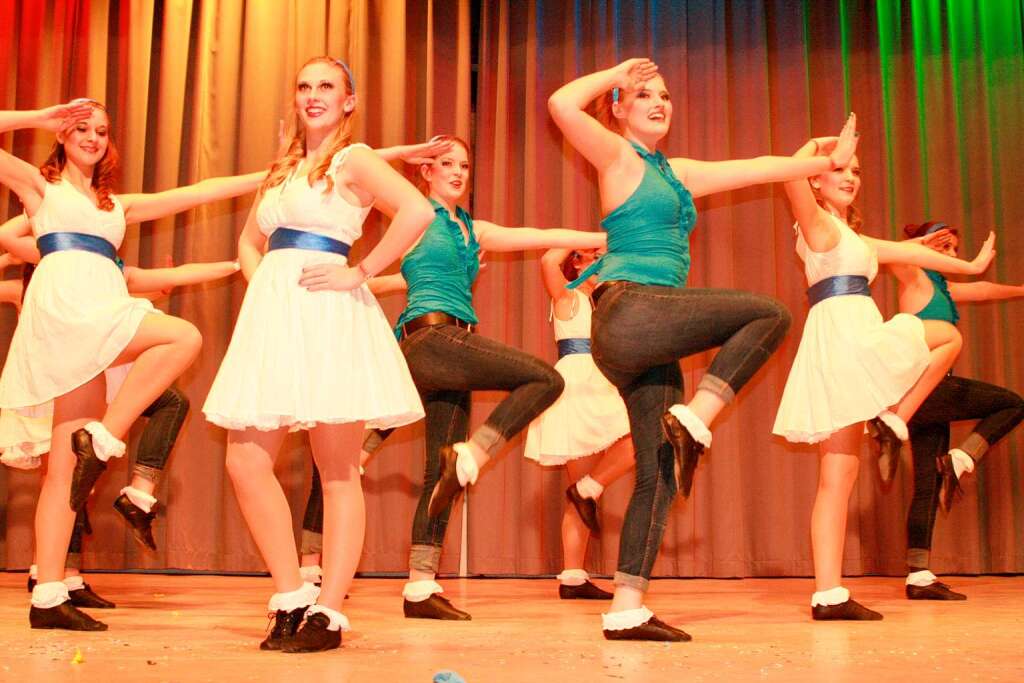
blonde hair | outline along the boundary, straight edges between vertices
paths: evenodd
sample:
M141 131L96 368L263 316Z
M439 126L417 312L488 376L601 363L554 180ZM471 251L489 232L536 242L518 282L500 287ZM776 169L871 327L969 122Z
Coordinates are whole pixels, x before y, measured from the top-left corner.
M95 192L99 209L108 212L114 210L113 193L113 186L119 170L120 158L112 136L108 131L107 138L107 148L102 159L94 166L91 185ZM50 153L39 169L45 180L51 184L59 182L67 162L67 157L64 143L56 141ZM98 101L87 98L77 98L71 102L87 104L107 114L109 123L109 114L105 106Z
M440 134L431 139L441 142L450 142L462 146L466 152L469 162L472 168L472 153L469 144L459 137L451 134ZM417 187L425 195L430 195L429 182L423 177L422 166L417 167L416 182Z
M846 215L843 217L849 227L856 232L859 232L863 224L863 218L861 213L857 207L850 203L846 210ZM818 205L827 210L828 208L824 199L821 195L819 189L810 184L809 178L808 183L811 189L813 195Z
M261 193L282 183L294 170L306 155L306 134L299 115L292 102L287 132L288 143L282 156L273 162L263 183L260 188ZM341 122L325 143L325 149L317 163L308 175L308 181L311 186L320 179L325 179L327 185L326 192L332 191L334 186L333 179L326 175L335 154L351 143L354 111L344 112ZM319 56L310 59L300 67L299 72L311 64L322 63L333 66L340 70L346 96L354 94L354 85L350 71L340 60L327 56Z

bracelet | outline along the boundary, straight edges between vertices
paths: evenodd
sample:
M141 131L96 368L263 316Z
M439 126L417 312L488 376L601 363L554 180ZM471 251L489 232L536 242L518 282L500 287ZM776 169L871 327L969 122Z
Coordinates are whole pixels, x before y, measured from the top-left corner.
M361 260L360 263L355 267L363 274L363 283L365 283L374 277L364 266Z

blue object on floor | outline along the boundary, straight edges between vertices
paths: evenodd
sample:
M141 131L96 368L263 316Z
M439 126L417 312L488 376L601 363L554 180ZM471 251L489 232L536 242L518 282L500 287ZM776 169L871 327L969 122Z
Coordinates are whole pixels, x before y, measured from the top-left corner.
M433 683L466 683L465 681L457 672L445 670L446 671L441 671L435 674L433 678Z

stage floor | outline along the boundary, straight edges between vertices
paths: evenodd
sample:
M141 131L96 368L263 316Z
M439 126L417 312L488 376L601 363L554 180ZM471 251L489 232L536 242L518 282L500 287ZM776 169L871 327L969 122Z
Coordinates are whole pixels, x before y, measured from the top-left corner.
M410 681L428 683L438 670L455 670L469 683L516 681L563 683L599 681L855 681L859 683L889 681L1024 680L1021 636L1024 631L1024 577L957 577L951 583L970 597L966 602L911 602L903 598L901 578L850 579L848 585L859 600L886 614L883 622L815 623L809 618L810 579L660 580L653 582L648 604L660 617L691 632L694 642L676 644L607 642L601 636L599 614L606 603L558 601L555 580L451 580L442 582L450 599L473 614L472 622L443 622L403 619L399 579L358 579L344 610L354 626L339 650L305 656L257 650L266 625L265 606L270 590L269 578L100 574L88 577L92 587L120 607L91 613L111 625L108 632L93 634L30 630L25 575L0 572L0 681L259 681L344 682Z

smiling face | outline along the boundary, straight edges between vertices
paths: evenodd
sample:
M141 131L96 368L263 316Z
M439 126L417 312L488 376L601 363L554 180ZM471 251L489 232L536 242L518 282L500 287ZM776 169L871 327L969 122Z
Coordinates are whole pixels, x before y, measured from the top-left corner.
M861 170L858 158L854 156L846 166L811 178L810 181L811 185L825 202L845 215L845 210L853 203L861 186Z
M421 165L421 173L427 183L429 194L440 198L449 204L455 204L464 196L468 188L470 179L470 167L468 151L460 142L456 142L449 151L437 157L429 164Z
M612 104L612 114L617 119L624 134L644 140L658 141L668 133L671 122L673 107L669 93L661 76L656 76L635 90L627 90L622 93L619 102Z
M66 158L80 168L85 169L90 169L97 165L106 155L110 144L109 134L110 122L107 114L101 107L95 106L92 111L90 118L79 122L70 128L60 132L57 137L58 142L63 145Z
M327 59L310 62L301 69L297 77L294 104L301 125L308 131L328 131L338 127L344 118L353 112L356 104L355 96L348 91L344 69L339 65Z

